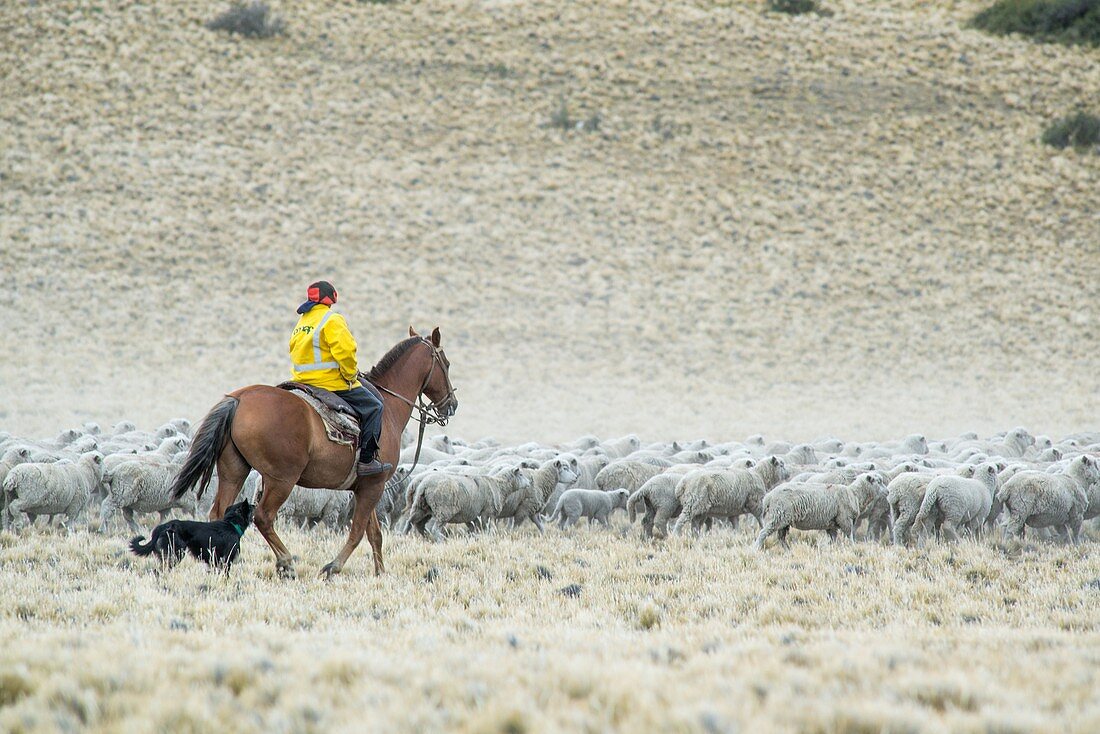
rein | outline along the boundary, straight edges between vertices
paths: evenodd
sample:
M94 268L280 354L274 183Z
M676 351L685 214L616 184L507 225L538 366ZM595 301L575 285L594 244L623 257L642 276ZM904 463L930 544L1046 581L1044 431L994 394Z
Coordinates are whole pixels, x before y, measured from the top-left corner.
M418 432L417 445L413 463L409 473L417 466L422 447L425 430L427 424L447 425L449 418L441 413L440 403L446 404L454 398L455 389L451 383L448 374L444 373L447 384L448 392L441 402L426 402L424 398L424 391L428 384L440 359L438 348L426 339L420 338L432 351L432 364L417 393L415 402L381 385L371 383L377 388L397 398L411 407L416 414L416 419L420 424ZM367 379L365 375L360 372L359 379Z

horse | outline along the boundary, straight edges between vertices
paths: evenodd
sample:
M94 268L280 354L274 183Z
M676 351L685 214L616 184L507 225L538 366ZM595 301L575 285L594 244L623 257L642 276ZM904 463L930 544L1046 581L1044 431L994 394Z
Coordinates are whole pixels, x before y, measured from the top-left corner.
M217 495L209 514L211 520L220 519L236 498L251 469L257 469L263 481L254 515L254 523L275 554L277 575L287 578L297 577L293 557L274 529L277 512L296 484L304 487L338 489L352 473L356 455L354 448L328 440L322 419L305 401L283 389L265 385L251 385L227 394L202 420L189 453L170 492L177 499L197 484L199 498L208 486L216 463L218 478ZM440 329L435 328L427 339L410 327L409 337L392 348L364 377L382 392L384 410L378 459L397 467L400 449L400 438L414 408L421 410L421 439L424 420L443 423L457 412L458 403L449 375L450 363L440 345ZM366 533L372 549L375 575L384 573L381 530L375 509L393 469L380 475L357 478L349 489L355 494L356 504L348 539L334 560L324 566L320 573L328 579L339 573ZM422 395L433 401L425 406Z

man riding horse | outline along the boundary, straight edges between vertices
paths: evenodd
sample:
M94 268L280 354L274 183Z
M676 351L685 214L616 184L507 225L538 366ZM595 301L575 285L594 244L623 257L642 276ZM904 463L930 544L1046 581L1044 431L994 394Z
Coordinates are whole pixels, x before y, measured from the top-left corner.
M307 300L296 309L300 317L291 335L289 343L293 381L331 391L343 399L358 413L360 421L360 456L355 470L358 477L367 477L389 472L393 466L376 459L382 425L383 402L365 388L358 379L357 344L348 327L344 317L330 308L339 300L337 290L328 281L317 281L307 288Z

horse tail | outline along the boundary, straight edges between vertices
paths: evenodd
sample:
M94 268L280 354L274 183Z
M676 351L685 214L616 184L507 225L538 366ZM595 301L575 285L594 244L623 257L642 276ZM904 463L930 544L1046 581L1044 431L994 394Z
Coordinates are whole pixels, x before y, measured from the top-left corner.
M170 494L173 500L177 500L198 483L197 497L201 497L209 483L218 459L228 440L228 434L240 400L235 397L227 396L212 409L203 420L194 438L188 455L170 490Z

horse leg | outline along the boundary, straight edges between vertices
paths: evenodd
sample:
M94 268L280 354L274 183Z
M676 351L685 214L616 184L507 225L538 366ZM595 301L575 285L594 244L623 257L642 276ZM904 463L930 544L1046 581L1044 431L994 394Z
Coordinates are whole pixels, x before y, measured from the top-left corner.
M209 520L221 519L229 506L235 502L250 472L251 468L232 441L228 441L218 459L217 464L218 487L216 496L209 513Z
M357 547L370 527L368 539L373 550L376 576L384 571L381 545L382 537L375 510L384 490L384 481L374 476L370 481L361 480L354 491L356 500L348 539L336 558L322 568L321 574L328 578L340 573L347 560Z
M375 576L383 574L385 570L382 554L382 537L381 526L376 512L372 511L369 517L366 532L369 542L371 546L374 563Z
M274 526L278 511L289 495L294 485L294 481L279 481L267 476L262 476L262 497L254 512L254 523L275 554L276 558L276 571L282 578L296 578L293 558L278 535ZM219 502L221 499L222 487L220 483L219 488Z

